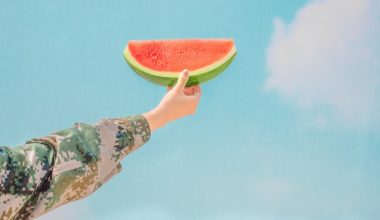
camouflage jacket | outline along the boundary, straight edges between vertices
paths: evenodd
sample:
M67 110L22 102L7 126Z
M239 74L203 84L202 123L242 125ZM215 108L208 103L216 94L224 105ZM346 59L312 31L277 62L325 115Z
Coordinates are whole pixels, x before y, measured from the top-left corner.
M122 118L103 119L93 125L81 123L77 123L71 128L59 131L41 138L36 138L28 141L24 144L16 147L0 147L0 219L32 219L64 204L88 196L121 170L120 160L149 140L151 133L149 125L145 117L141 115L134 115Z

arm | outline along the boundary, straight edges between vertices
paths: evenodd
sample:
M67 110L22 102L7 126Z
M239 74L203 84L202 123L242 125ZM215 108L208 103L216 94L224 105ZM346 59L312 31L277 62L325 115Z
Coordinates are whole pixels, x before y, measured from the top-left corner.
M71 128L59 131L44 137L30 140L23 145L14 148L0 147L0 204L0 219L25 219L37 217L66 203L86 197L97 189L115 175L121 171L120 161L127 155L137 149L149 140L152 132L172 121L190 114L194 114L201 94L200 87L184 88L189 75L184 70L175 87L170 88L157 107L150 111L143 114L119 118L103 119L93 125L77 123Z
M77 123L71 128L59 131L43 137L31 139L21 146L13 147L0 147L0 219L21 220L35 218L66 203L86 197L100 187L121 170L120 161L127 155L148 141L150 137L150 132L147 120L141 115L133 115L121 118L103 119L93 125L82 123Z

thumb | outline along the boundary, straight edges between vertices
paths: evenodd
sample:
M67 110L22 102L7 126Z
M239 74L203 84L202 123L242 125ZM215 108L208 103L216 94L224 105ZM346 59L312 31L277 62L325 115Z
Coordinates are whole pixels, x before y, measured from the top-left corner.
M182 91L184 89L189 77L189 73L187 69L186 69L182 71L178 78L178 80L175 86L176 91L177 90L181 90Z

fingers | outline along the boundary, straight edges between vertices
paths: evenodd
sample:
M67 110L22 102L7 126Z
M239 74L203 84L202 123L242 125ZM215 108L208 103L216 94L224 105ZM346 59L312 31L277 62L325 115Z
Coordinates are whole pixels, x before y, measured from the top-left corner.
M193 95L195 91L195 87L193 86L191 87L185 87L183 90L183 92L187 95ZM173 87L168 86L167 89L167 91L169 91L173 89Z
M181 91L185 88L187 82L189 77L189 73L187 69L186 69L184 70L183 70L178 78L178 80L175 86L174 87L176 90Z
M195 87L194 85L194 92L201 92L201 88L200 85L196 85Z
M187 69L183 70L185 71L182 71L179 77L177 82L174 87L170 87L170 86L167 87L167 91L174 89L178 91L180 91L187 96L189 96L198 100L199 100L202 94L201 88L199 84L195 86L187 87L186 88L186 84L189 78L189 73Z
M185 95L196 98L197 99L199 99L201 96L201 89L199 85L196 86L188 87L187 87L183 90L185 94Z
M185 94L185 95L189 96L194 97L197 99L199 99L201 96L201 89L199 85L195 86L189 87L187 87L183 90Z
M185 87L183 91L184 91L185 94L189 96L189 95L193 95L194 93L194 87Z
M202 93L200 85L198 85L194 87L194 91L193 95L196 99L200 99L202 94Z

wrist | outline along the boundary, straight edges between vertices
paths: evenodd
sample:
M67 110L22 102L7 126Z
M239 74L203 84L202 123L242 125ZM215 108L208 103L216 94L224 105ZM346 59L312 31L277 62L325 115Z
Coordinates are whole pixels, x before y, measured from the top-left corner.
M152 132L159 128L160 128L166 125L170 120L167 118L162 110L158 108L155 108L150 111L142 114L147 120L149 124L150 128L150 129Z

